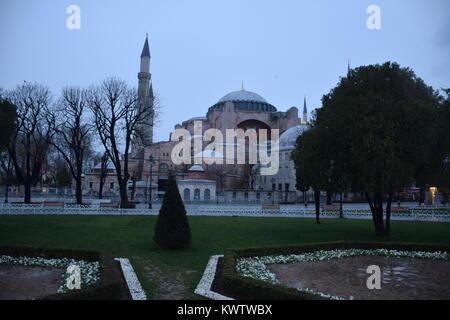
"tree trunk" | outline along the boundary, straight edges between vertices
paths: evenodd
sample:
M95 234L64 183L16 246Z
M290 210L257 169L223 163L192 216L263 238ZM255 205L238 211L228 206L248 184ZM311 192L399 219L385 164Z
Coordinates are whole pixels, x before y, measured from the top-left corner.
M27 204L31 203L31 183L24 183L24 203L28 203Z
M326 191L326 205L331 205L332 203L332 193L330 191Z
M316 190L314 190L315 209L316 217L316 223L319 224L320 224L319 215L320 217L320 191Z
M375 193L373 197L373 200L370 196L369 193L365 193L365 196L368 203L370 207L372 214L372 218L377 236L382 237L385 235L384 229L383 216L383 206L382 195L379 193Z
M104 183L100 182L99 187L99 192L98 190L99 196L98 194L98 199L102 199L103 198L102 195L103 191Z
M426 190L425 186L420 186L419 197L419 206L422 206L424 204L425 200L425 188Z
M393 196L391 192L388 196L386 209L386 213L385 230L385 236L388 237L390 236L390 226L391 208L392 200Z
M132 189L131 196L131 200L134 200L135 193L136 187L136 179L133 179L132 182Z
M4 203L8 203L8 198L9 188L9 184L7 183L5 187L5 198Z
M305 208L307 207L307 204L306 191L303 191L303 200Z
M128 203L127 185L127 181L123 180L122 179L119 183L120 195L121 200L120 207L123 208L127 207Z
M81 175L78 180L77 178L76 181L76 189L75 187L76 204L81 204L83 203L82 196L82 186Z

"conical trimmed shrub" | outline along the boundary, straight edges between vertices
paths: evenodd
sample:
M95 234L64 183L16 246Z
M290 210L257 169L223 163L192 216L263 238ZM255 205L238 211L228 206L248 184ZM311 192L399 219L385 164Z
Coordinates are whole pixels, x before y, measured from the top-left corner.
M154 240L162 249L181 249L186 248L189 246L191 239L191 235L184 204L181 198L174 175L170 173L168 180L167 189L164 198L162 206L160 210L155 229Z

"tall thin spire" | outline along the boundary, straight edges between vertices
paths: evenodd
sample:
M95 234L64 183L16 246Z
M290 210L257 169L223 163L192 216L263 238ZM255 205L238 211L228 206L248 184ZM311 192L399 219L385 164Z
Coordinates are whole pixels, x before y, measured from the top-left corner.
M350 63L350 59L348 59L348 65L347 72L347 76L349 76L351 71Z
M240 91L245 91L244 85L244 81L242 81L241 87Z
M304 97L304 101L303 114L303 118L302 120L303 124L307 124L308 122L308 115L307 108L306 97Z
M135 157L143 157L144 147L151 145L153 142L153 125L154 121L153 114L153 98L154 100L150 69L150 53L148 41L148 36L147 33L140 59L140 71L138 74L138 108L142 115L142 119L136 124L136 131L133 140L132 151Z
M144 57L150 57L150 53L148 41L148 33L146 33L146 38L143 49L141 54L141 58Z

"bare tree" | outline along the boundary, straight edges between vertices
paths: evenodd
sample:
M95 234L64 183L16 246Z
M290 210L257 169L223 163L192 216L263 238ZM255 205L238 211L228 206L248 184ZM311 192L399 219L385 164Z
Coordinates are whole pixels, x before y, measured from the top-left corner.
M24 185L24 203L31 203L31 188L38 182L41 168L49 148L52 136L51 121L48 116L50 114L49 105L51 100L49 89L45 86L34 83L29 83L25 82L13 90L7 93L7 99L17 106L17 127L13 135L11 142L7 148L10 155L18 182Z
M120 191L121 207L126 207L128 203L127 185L130 177L128 170L131 145L132 138L135 133L137 125L142 120L145 110L140 111L137 105L137 93L135 89L130 89L125 82L116 78L108 78L102 82L100 86L96 86L90 89L89 94L88 102L94 116L94 121L98 135L109 157L115 168Z
M100 171L98 176L99 178L99 183L98 198L101 199L103 198L103 188L106 181L106 179L108 172L108 166L109 160L108 153L104 152L100 160Z
M86 157L90 151L93 125L88 123L87 118L86 92L80 88L74 87L66 87L62 89L62 94L56 105L54 115L55 119L54 124L53 131L55 135L52 144L54 148L58 151L67 164L70 172L75 182L75 195L77 204L82 204L82 180L83 166Z

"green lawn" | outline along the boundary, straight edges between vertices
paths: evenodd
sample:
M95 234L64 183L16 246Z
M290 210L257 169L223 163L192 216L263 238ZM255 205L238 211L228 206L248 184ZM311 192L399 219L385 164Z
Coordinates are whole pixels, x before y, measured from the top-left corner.
M269 246L343 240L381 241L374 234L373 224L371 220L323 219L320 225L315 224L313 219L295 218L255 218L233 217L189 217L193 241L189 249L180 251L163 251L156 246L152 240L156 217L152 216L18 216L0 215L0 244L73 248L98 250L111 252L117 257L125 257L130 259L149 298L154 299L184 299L199 298L193 292L211 255L223 253L226 248L236 247ZM392 221L393 236L385 241L450 244L450 223Z

